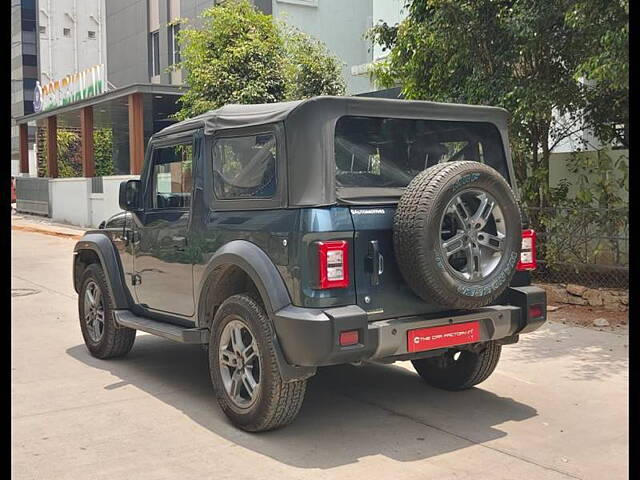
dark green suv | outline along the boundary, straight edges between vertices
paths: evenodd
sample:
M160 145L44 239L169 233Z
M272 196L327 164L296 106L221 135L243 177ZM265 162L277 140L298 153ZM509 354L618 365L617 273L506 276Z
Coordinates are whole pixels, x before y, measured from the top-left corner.
M211 379L219 404L234 424L248 431L270 430L292 422L302 404L307 380L315 374L317 367L344 363L412 361L417 372L429 385L452 390L467 389L486 379L495 368L503 345L517 342L519 334L536 330L546 319L545 291L530 285L530 270L535 268L535 233L522 226L507 137L507 112L497 108L412 101L346 97L318 97L302 101L260 105L230 105L168 127L150 138L142 178L121 184L120 203L124 211L108 219L99 230L87 232L75 247L73 276L79 299L80 326L89 352L99 358L123 356L132 348L137 329L184 343L199 343L207 347Z

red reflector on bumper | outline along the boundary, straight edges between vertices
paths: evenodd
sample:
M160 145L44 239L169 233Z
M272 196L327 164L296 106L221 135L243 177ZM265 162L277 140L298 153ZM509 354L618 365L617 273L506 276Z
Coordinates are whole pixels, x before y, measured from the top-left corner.
M340 333L339 342L341 346L347 346L354 345L359 343L359 334L358 330L353 330L349 331L344 331Z
M543 317L544 313L544 306L542 305L531 305L529 308L529 318L533 319L534 318L538 318Z
M407 348L408 352L416 352L446 347L477 342L480 338L480 325L478 321L464 323L434 327L411 330L407 331Z

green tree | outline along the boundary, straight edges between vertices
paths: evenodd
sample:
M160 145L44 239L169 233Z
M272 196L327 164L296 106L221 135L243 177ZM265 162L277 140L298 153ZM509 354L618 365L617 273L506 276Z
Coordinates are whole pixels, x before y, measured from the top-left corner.
M323 43L281 22L280 29L284 41L285 51L285 100L295 100L320 95L343 95L345 91L345 85L342 75L341 62L331 54Z
M405 98L501 106L512 112L511 127L512 148L517 177L523 192L523 199L528 206L548 207L551 196L548 179L550 152L564 139L583 128L583 121L605 123L612 120L603 108L609 98L580 79L597 80L621 77L624 70L624 52L611 52L621 41L621 32L628 27L628 13L624 15L626 0L607 1L603 0L416 0L407 2L408 17L398 25L377 24L369 33L370 38L390 51L388 57L373 68L372 75L382 87L401 85ZM608 23L600 22L597 29L591 26L590 5L598 5L609 12ZM614 32L615 41L602 41L610 36ZM602 70L594 69L593 65L602 65ZM599 120L594 112L602 112Z
M344 84L341 79L339 63L327 53L325 48L299 32L284 28L273 20L271 16L263 14L246 0L226 0L204 10L200 16L198 26L188 26L180 30L181 61L175 68L183 69L188 90L180 99L181 109L176 115L178 119L185 119L231 103L269 103L323 94L343 94Z
M628 149L629 145L628 131L629 121L629 5L628 0L609 1L597 0L577 0L567 15L567 22L579 31L584 41L584 49L589 55L579 66L575 77L587 79L591 84L587 90L588 106L585 113L588 123L592 126L597 137L604 141L617 141Z

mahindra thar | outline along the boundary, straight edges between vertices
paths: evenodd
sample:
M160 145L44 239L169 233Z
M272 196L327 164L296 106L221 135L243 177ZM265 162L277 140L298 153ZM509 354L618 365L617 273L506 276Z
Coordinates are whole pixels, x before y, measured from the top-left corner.
M307 381L322 366L349 363L411 361L418 375L431 386L451 390L467 389L485 380L495 369L503 346L540 327L547 320L545 291L531 285L530 270L535 269L535 234L521 219L507 133L508 112L498 108L417 101L327 96L292 102L256 105L230 105L169 126L151 137L140 179L124 181L119 189L122 211L87 233L76 243L73 264L73 283L79 296L79 316L83 337L91 355L104 359L128 354L139 330L183 343L202 344L207 352L211 380L220 408L238 428L254 432L278 428L292 422L302 405Z

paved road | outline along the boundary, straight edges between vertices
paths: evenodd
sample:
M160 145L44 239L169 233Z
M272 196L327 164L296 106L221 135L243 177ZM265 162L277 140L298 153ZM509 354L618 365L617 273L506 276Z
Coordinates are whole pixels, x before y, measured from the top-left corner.
M397 479L626 479L628 462L628 336L552 323L503 350L503 359L493 376L478 388L458 393L441 392L423 385L407 362L393 366L342 366L323 369L311 381L301 414L293 425L280 431L251 435L232 428L216 405L209 382L205 354L198 346L184 346L140 333L128 358L105 362L89 356L83 344L77 320L76 297L71 280L72 240L34 233L13 231L12 309L12 470L14 479L203 479L334 479L338 478Z

